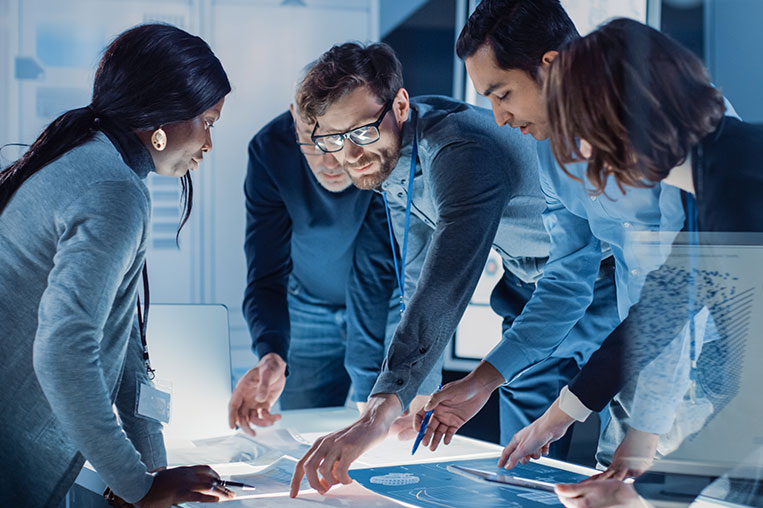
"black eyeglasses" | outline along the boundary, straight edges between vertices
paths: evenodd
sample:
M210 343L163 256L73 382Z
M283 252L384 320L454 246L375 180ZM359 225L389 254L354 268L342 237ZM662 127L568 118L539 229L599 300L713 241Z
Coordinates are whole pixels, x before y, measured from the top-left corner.
M317 147L315 143L307 143L301 142L299 136L295 129L295 140L301 152L305 155L312 156L318 155L322 155L325 153Z
M394 99L387 103L376 121L369 124L358 127L343 133L336 133L321 135L314 135L318 127L317 121L311 135L311 139L320 150L326 153L331 153L340 151L344 146L345 139L350 139L355 145L362 146L372 144L380 139L380 134L379 127L388 111L393 107Z

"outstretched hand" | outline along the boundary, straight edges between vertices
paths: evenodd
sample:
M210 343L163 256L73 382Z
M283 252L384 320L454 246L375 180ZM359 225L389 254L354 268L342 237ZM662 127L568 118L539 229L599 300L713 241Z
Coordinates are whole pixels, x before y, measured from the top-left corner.
M250 426L269 426L281 419L281 414L270 414L270 409L283 391L286 379L285 372L286 364L277 353L268 353L261 358L257 365L248 371L238 382L233 392L229 406L229 428L239 427L246 433L253 436L257 433Z
M431 396L425 407L415 414L415 426L418 430L428 410L433 410L432 416L428 424L421 443L435 452L441 440L448 446L457 431L483 407L494 390L504 382L502 375L491 365L487 362L483 361L473 372L461 379L447 384L442 389Z
M503 450L497 466L511 469L520 463L525 464L531 459L537 459L549 453L550 444L562 437L575 420L560 409L557 399L541 417L531 424L517 432Z
M362 454L385 439L393 422L401 413L401 406L396 394L379 394L370 398L364 413L356 422L338 431L319 438L297 464L291 481L290 494L292 498L297 496L302 480L306 476L311 487L321 494L325 494L332 486L340 483L349 485L352 481L348 473L350 465Z
M568 508L608 508L612 507L627 508L646 508L650 506L636 492L632 485L612 479L593 482L582 482L578 484L557 484L555 490L561 502Z
M612 479L621 481L631 477L636 478L642 474L651 467L655 457L659 435L640 431L629 427L625 437L614 453L612 463L604 472L591 477L583 482L598 481Z

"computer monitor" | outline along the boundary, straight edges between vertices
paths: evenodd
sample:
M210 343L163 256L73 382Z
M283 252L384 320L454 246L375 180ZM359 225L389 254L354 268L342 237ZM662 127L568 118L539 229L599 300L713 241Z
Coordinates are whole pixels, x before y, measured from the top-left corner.
M652 501L660 498L678 500L681 492L688 495L693 488L701 490L717 477L751 488L753 493L760 491L763 439L763 266L763 235L734 233L699 233L699 245L692 244L687 234L681 233L675 240L668 263L686 268L694 267L707 284L711 283L723 304L714 306L713 318L716 323L723 322L726 333L719 338L715 348L704 347L698 363L703 363L702 355L712 355L704 359L706 376L698 378L713 404L713 409L697 432L684 439L676 450L654 463L649 474L636 481L636 489ZM708 495L718 495L719 489L707 489ZM763 501L763 492L759 492L757 499ZM725 495L734 496L732 487Z
M171 421L164 428L165 441L221 436L229 433L227 410L231 394L231 374L228 309L223 305L165 304L151 304L147 332L147 340L151 363L156 372L155 382L160 385L165 381L171 382L172 392Z

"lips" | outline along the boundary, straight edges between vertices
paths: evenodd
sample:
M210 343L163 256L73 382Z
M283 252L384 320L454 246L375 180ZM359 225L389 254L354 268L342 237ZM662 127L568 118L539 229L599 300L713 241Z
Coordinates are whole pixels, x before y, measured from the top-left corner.
M372 169L373 163L373 161L363 166L357 167L355 167L347 168L354 173L360 174L364 174L368 173Z

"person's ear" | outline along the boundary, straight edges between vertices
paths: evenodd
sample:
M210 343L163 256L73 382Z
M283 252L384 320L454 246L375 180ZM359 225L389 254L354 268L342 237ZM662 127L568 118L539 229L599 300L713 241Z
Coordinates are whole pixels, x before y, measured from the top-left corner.
M290 103L289 108L289 110L294 121L295 120L296 122L296 115L294 105L293 103Z
M400 88L395 96L392 109L394 113L397 124L401 127L404 122L408 119L410 108L410 101L408 93L405 88Z
M541 63L538 69L537 76L537 80L542 86L550 69L552 63L558 55L558 51L552 51L554 50L545 52L541 59Z
M542 57L541 62L541 66L547 69L548 69L553 61L558 55L558 51L553 50L551 51L547 51Z

